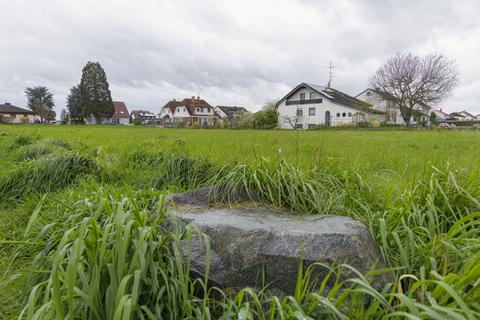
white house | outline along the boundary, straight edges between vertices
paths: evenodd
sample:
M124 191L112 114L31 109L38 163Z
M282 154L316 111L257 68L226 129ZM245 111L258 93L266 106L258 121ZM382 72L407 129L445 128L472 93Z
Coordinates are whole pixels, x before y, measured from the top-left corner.
M313 84L301 83L280 100L276 103L278 114L278 127L286 129L298 128L307 129L313 126L322 125L328 126L349 125L355 125L376 117L381 116L383 112L371 109L370 105L333 88Z
M134 123L139 120L140 124L153 124L157 123L157 118L155 114L147 110L132 110L130 116L132 123Z
M40 117L36 115L33 111L14 106L6 101L4 104L0 104L0 117L2 118L0 122L17 123L34 123L40 121Z
M241 107L231 106L217 106L213 109L221 119L226 119L231 120L240 114L248 112L245 108Z
M184 125L191 125L197 122L203 125L211 124L219 117L212 106L207 102L199 97L192 96L190 99L186 98L180 101L174 99L168 102L160 111L160 124L164 126L169 126L181 121Z
M472 120L476 120L476 116L475 116L472 114L464 110L464 111L459 112L460 115L464 116L464 120L470 121Z
M373 109L384 112L385 114L384 122L388 124L394 124L405 125L405 122L401 114L400 108L394 103L390 100L386 99L385 94L377 90L368 88L356 96L356 98L367 103L371 105ZM419 105L414 107L413 114L410 120L410 124L414 124L429 123L430 111L432 108L424 104Z
M436 121L439 122L445 121L448 117L449 119L449 114L444 112L442 108L440 108L432 111L436 116Z

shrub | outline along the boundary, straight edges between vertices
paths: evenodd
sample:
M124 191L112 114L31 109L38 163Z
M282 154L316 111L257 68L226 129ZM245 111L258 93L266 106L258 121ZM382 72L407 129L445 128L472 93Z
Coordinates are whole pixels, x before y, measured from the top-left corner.
M137 118L133 119L132 123L135 125L141 125L142 123L141 119Z
M20 122L24 124L28 124L29 122L29 118L27 117L21 117L20 120Z
M194 122L192 126L193 129L201 129L202 127L202 125L198 122Z
M184 128L185 126L184 122L182 121L178 121L176 122L175 123L175 128Z

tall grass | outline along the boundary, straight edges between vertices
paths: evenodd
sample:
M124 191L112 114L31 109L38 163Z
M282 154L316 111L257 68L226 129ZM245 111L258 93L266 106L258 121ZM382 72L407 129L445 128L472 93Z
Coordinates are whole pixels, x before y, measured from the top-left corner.
M0 200L17 199L21 198L28 194L36 193L39 194L67 187L82 175L94 172L95 168L94 163L89 159L74 152L69 154L54 154L34 160L22 163L19 167L0 178Z
M146 318L260 319L480 319L480 176L475 161L464 157L453 166L426 164L401 167L408 152L398 159L385 153L348 168L321 154L306 167L302 163L298 166L279 154L264 158L259 155L249 162L218 162L216 154L206 157L189 154L195 147L187 129L184 138L175 140L173 149L154 147L157 140L135 147L103 148L69 140L68 146L59 146L33 135L20 138L14 135L2 136L0 143L8 153L0 154L0 160L6 163L20 161L14 169L0 172L0 200L25 199L32 195L50 192L37 211L26 205L6 207L10 216L33 213L27 227L20 232L26 238L0 239L10 246L18 244L27 250L12 257L33 260L31 279L25 283L22 318ZM208 279L190 278L188 257L181 255L180 244L192 238L193 228L165 228L169 217L157 195L164 189L178 191L208 185L223 185L233 189L241 187L259 202L305 214L333 214L349 216L364 223L378 243L392 280L380 289L375 281L376 272L344 280L336 278L338 269L350 266L329 266L333 271L316 284L310 279L311 269L300 268L295 293L291 296L273 296L260 288L245 288L237 292L208 287ZM379 150L385 150L383 137L373 135ZM405 143L414 153L420 143L410 141ZM353 165L356 160L336 154L336 156ZM325 291L327 281L335 283L331 291ZM100 141L102 137L85 137L81 139ZM53 190L59 194L63 188L62 198L54 198ZM45 143L48 150L35 149ZM237 142L240 152L248 152ZM211 142L210 152L218 151ZM39 252L35 259L29 257L34 252ZM106 191L89 193L98 188ZM16 266L13 259L10 270Z

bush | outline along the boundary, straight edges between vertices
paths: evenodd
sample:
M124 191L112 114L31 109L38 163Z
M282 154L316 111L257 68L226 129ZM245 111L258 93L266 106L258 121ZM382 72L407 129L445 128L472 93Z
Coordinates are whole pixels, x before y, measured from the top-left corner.
M182 121L177 121L179 122L175 122L175 128L184 128L185 126L184 122Z
M194 122L192 126L193 129L201 129L202 127L200 123L198 122Z
M24 124L28 124L29 122L29 118L27 117L21 117L20 120L21 123Z
M141 125L142 123L141 119L137 118L133 119L132 123L135 125Z

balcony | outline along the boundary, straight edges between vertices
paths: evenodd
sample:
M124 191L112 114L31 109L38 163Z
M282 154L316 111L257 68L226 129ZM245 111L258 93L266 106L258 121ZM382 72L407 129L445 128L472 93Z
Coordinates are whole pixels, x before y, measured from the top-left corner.
M296 100L286 101L286 105L298 105L309 104L313 104L322 103L323 101L322 97L317 99L301 100Z

